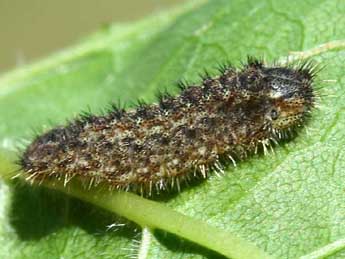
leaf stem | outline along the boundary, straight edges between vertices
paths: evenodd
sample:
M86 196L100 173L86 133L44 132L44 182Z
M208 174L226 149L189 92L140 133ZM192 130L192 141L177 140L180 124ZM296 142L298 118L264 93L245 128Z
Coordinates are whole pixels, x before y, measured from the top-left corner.
M148 200L132 193L126 192L119 192L115 191L111 192L104 188L98 187L88 191L79 185L71 183L65 188L61 183L53 182L44 184L48 187L55 189L120 215L144 227L152 229L161 229L184 238L215 251L230 258L239 259L252 259L273 258L249 242L233 234L210 225L200 220L186 216L167 207L160 203Z

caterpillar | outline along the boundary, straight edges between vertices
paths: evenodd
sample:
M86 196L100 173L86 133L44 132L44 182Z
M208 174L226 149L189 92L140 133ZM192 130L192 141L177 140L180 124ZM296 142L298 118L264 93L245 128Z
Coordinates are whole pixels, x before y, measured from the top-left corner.
M107 114L98 116L90 114L81 115L67 125L54 128L34 140L20 156L20 165L28 180L37 181L53 178L57 178L68 183L71 178L76 177L90 180L90 185L104 183L115 189L151 194L154 189L159 190L173 188L180 190L180 182L200 175L206 178L210 171L222 171L223 161L232 161L241 160L259 149L265 150L272 144L291 137L298 127L302 127L309 117L315 102L315 94L313 88L316 69L310 62L286 66L278 65L268 66L258 59L249 57L247 62L239 70L230 65L219 66L219 76L213 77L206 73L203 77L200 85L179 84L180 93L177 97L164 92L160 94L158 103L150 104L141 103L135 108L127 110L113 105Z

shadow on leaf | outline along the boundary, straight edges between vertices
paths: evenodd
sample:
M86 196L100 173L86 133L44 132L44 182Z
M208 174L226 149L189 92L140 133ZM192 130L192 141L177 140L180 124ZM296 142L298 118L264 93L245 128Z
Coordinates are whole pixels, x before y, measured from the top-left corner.
M162 244L168 249L175 252L179 252L185 254L199 254L203 256L204 258L215 259L226 259L226 257L215 252L193 243L185 239L183 239L173 234L160 230L155 230L154 235L158 241Z
M136 226L121 218L117 217L110 213L94 206L70 197L57 191L38 186L32 186L17 180L13 185L12 200L10 212L9 216L11 225L13 226L19 238L23 240L38 240L57 231L62 228L68 228L74 226L78 226L88 233L96 236L111 235L120 235L129 239L133 239ZM126 222L125 226L120 228L115 231L108 231L107 226Z

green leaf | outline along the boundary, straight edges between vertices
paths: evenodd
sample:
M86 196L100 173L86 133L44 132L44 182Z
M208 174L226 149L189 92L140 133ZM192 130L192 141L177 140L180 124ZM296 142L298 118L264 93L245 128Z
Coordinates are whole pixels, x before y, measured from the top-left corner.
M318 74L317 83L320 108L313 111L311 123L294 140L275 148L275 154L264 156L258 155L239 163L236 168L229 166L224 177L211 176L208 180L184 188L182 192L160 201L165 206L213 226L238 235L278 258L296 258L302 256L309 258L344 258L343 241L345 234L345 182L344 141L345 105L342 99L344 95L345 4L341 1L267 1L247 0L225 1L194 1L176 10L133 24L108 26L78 45L39 62L4 75L0 79L0 175L11 174L16 146L25 144L33 138L34 132L62 124L88 108L99 114L111 101L134 102L139 98L153 103L157 89L167 89L176 94L173 83L182 78L197 82L199 73L205 68L211 69L221 62L230 60L238 65L247 55L264 56L267 61L282 60L292 52L299 52L297 57L310 57L325 68ZM160 232L153 235L146 229L142 233L139 227L102 210L55 191L26 185L20 182L1 181L0 186L0 258L122 258L139 254L143 258L216 258L216 254L177 237Z

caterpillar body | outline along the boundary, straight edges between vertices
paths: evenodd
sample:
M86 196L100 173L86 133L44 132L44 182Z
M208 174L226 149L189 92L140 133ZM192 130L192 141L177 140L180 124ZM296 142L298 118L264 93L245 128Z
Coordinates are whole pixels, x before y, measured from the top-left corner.
M67 182L75 176L85 179L89 179L92 184L108 183L111 188L136 191L151 194L153 189L159 190L174 187L180 190L180 182L199 175L206 177L210 170L222 171L222 161L242 159L259 148L265 150L272 143L288 137L288 133L303 125L309 116L315 101L313 86L315 67L308 63L291 66L267 66L257 59L249 58L247 63L240 70L230 66L220 67L220 76L212 77L207 74L204 76L200 85L188 85L180 84L181 91L179 95L174 97L166 93L160 95L158 104L140 104L134 109L126 111L115 106L106 115L98 116L89 114L81 116L65 126L57 127L38 137L27 147L20 160L20 164L28 179L41 181L45 179L57 177Z

